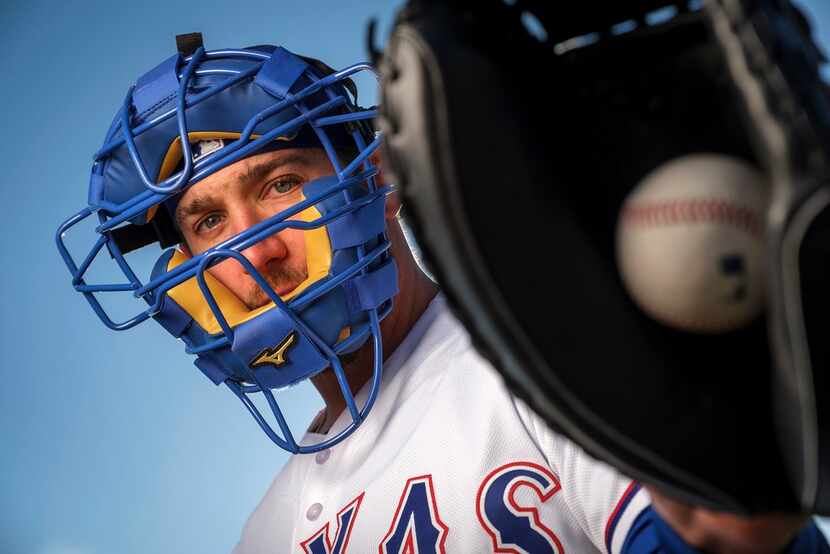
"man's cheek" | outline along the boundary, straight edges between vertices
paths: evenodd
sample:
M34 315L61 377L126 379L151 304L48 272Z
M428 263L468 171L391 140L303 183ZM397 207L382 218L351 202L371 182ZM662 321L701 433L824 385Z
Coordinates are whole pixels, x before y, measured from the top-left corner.
M234 260L225 260L208 270L211 275L237 296L244 297L247 291L255 287L255 283L252 277L247 274L239 263Z

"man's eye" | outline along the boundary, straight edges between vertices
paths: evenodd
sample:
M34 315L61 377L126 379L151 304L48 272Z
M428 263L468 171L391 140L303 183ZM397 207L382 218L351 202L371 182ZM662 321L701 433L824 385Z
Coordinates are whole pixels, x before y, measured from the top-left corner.
M300 182L299 178L289 177L281 178L275 181L270 184L270 188L276 193L281 195L286 194L293 191L299 186Z
M197 232L203 232L208 231L214 228L221 223L221 216L218 214L211 214L199 222L196 228Z

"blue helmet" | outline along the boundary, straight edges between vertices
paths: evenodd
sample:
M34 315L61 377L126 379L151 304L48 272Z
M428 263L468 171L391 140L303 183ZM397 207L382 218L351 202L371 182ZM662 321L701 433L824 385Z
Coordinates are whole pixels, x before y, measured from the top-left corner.
M206 51L198 44L174 55L140 77L128 93L95 157L90 176L88 206L66 220L56 232L57 246L71 273L74 289L83 294L103 323L113 330L126 330L151 318L184 343L196 366L215 384L224 384L237 395L271 440L291 453L308 453L330 447L348 436L368 415L380 387L383 356L379 321L390 312L397 289L396 268L385 231L384 204L388 187L375 183L377 169L369 159L382 139L370 125L376 110L358 108L352 75L374 69L361 63L336 72L318 61L293 54L282 47L266 46ZM206 177L247 156L277 147L322 147L331 162L335 174L304 184L299 202L193 257L174 246L182 241L172 215L180 194ZM289 428L272 391L307 380L327 368L334 370L352 420L343 431L318 443L301 446ZM243 254L248 248L287 228L302 229L306 246L308 278L281 298ZM237 260L271 299L266 305L252 310L207 271L226 258ZM368 399L359 407L349 388L339 356L356 351L369 341L375 358ZM70 253L63 238L73 226L90 217L97 218L97 239L79 264ZM129 294L145 301L148 306L124 321L114 321L96 296L101 293ZM125 277L118 282L90 283L85 277L92 262L105 250ZM150 275L139 275L124 254L157 242L165 249ZM267 419L252 398L262 393L273 417ZM209 141L211 148L198 150Z

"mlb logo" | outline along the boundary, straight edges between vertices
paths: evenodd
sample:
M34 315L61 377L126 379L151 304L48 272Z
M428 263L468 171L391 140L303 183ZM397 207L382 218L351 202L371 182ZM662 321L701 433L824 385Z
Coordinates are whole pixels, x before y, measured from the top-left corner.
M226 142L222 139L209 139L205 140L201 140L191 145L192 158L193 162L196 162L210 154L224 147Z

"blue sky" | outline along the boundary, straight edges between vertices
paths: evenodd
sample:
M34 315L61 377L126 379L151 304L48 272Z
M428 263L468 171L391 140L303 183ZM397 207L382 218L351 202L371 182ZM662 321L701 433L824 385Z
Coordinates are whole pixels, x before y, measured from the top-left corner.
M103 327L80 296L72 293L67 272L53 245L53 233L59 222L84 205L90 161L129 85L142 72L171 54L176 33L202 31L208 48L275 42L340 67L365 59L365 24L371 16L381 19L380 36L385 38L397 1L340 2L327 0L232 2L102 2L67 1L0 3L3 51L0 61L4 84L0 96L7 132L1 152L0 201L6 206L0 239L3 316L0 320L0 343L6 359L0 366L0 437L0 553L19 554L228 553L246 518L287 456L269 442L228 391L212 386L193 366L180 345L152 323L117 334ZM830 43L830 6L821 0L810 0L824 45ZM288 408L299 421L310 416L313 411L302 395Z
M397 3L380 1L342 2L314 0L299 2L216 2L68 2L1 3L3 54L0 59L4 85L0 90L6 129L16 129L2 148L1 200L7 209L2 229L2 343L5 359L0 368L4 385L0 390L0 552L11 554L229 553L244 523L287 455L270 443L228 390L215 387L195 369L182 347L153 322L120 334L104 329L82 298L71 290L68 274L54 247L53 235L58 223L84 206L91 158L130 85L137 76L175 51L175 34L201 30L208 48L275 43L342 67L366 59L364 32L369 17L379 17L385 34ZM298 419L309 418L314 408L301 400L285 409Z

